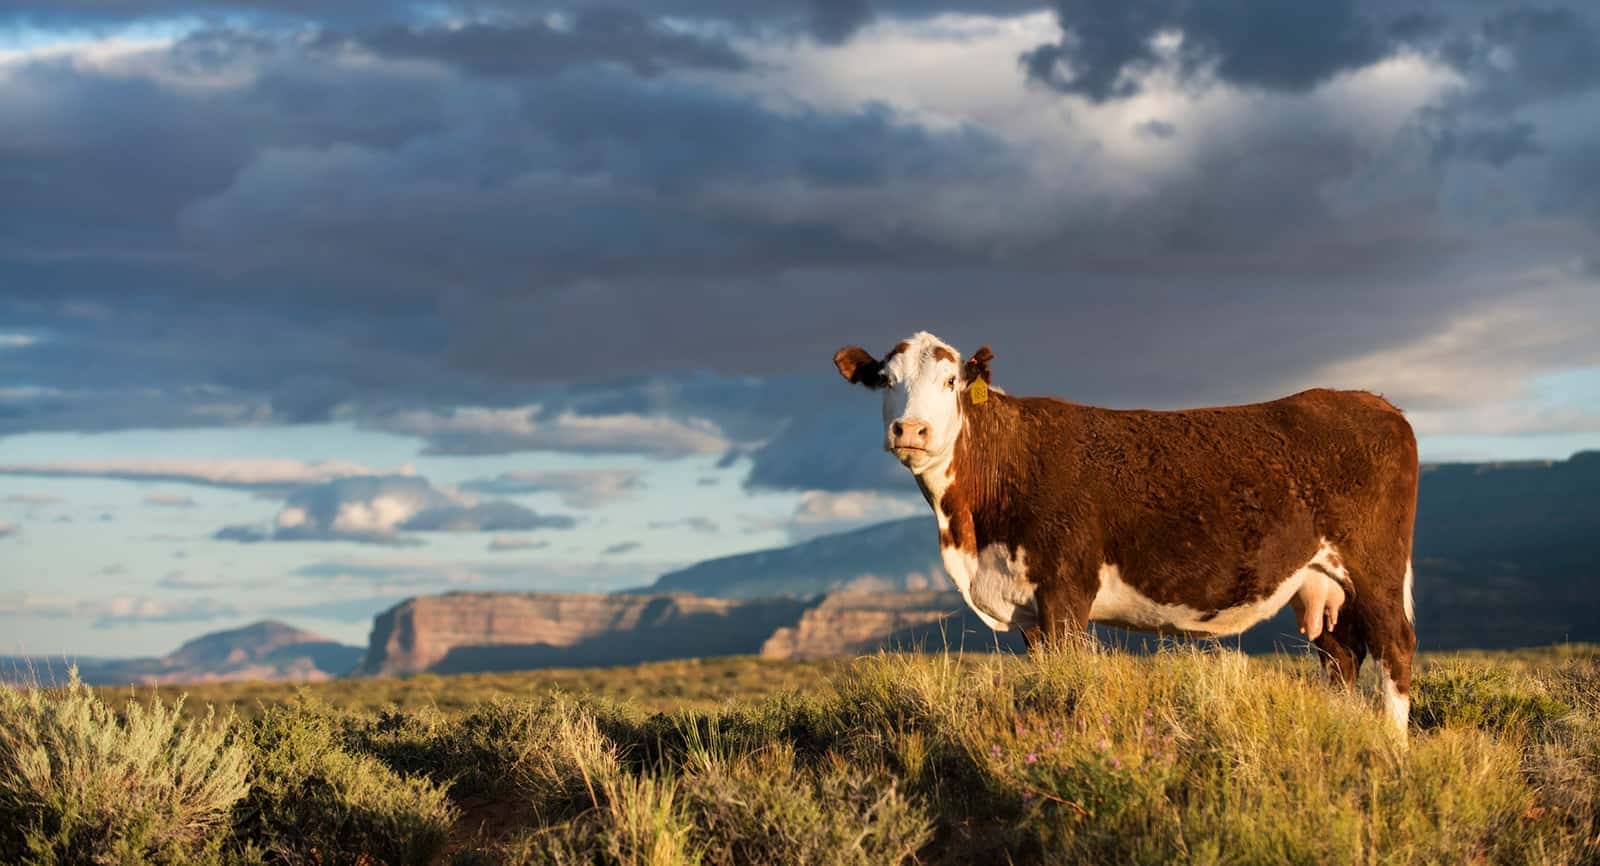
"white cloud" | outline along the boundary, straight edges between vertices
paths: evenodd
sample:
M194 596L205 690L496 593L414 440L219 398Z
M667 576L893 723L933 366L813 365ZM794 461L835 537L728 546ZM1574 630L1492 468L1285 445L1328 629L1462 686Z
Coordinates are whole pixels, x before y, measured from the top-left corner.
M322 541L339 540L392 545L412 545L421 543L405 531L430 532L524 531L545 528L571 529L576 519L563 515L542 515L509 501L478 501L473 497L433 487L426 479L417 476L349 477L293 490L270 526L232 525L215 532L216 539L246 542L277 541Z
M20 531L16 525L0 518L0 539L15 535Z
M414 471L410 465L391 470L377 470L355 463L338 460L310 462L284 458L178 458L174 459L133 459L94 461L69 461L40 464L0 464L0 475L44 477L94 477L141 481L158 481L238 488L281 488L320 483L340 478L377 475L410 475Z
M526 538L502 535L493 537L487 548L491 552L504 552L522 550L535 550L549 546L548 540L537 540Z
M502 495L517 495L548 492L560 493L563 503L570 507L587 509L594 508L632 498L642 487L640 471L625 469L604 469L600 470L565 470L504 472L496 477L465 482L461 486L463 490Z
M215 588L221 586L222 582L214 578L201 578L184 571L175 571L168 574L158 582L158 586L169 589L200 589Z
M156 622L189 622L235 617L240 613L232 604L207 598L174 602L142 596L117 596L106 599L84 599L23 593L0 595L0 616L33 616L54 618L93 619L96 627Z
M59 504L64 501L61 497L48 494L28 494L14 494L7 496L5 501L15 503L32 506L43 506Z
M410 410L367 421L371 427L388 432L421 437L427 441L426 453L470 455L538 451L644 454L660 458L675 458L698 454L716 454L725 451L730 444L716 424L708 420L691 418L686 420L629 413L606 415L581 415L567 411L548 418L541 417L539 404L514 409L458 408L448 413Z
M0 333L0 349L17 349L26 348L37 343L37 338L30 335L18 333Z
M842 111L884 105L931 130L979 129L1004 141L1018 170L1009 176L907 182L888 179L866 186L800 184L788 179L726 182L709 191L711 204L750 219L826 223L862 240L892 243L913 237L1005 260L1031 250L1058 249L1076 239L1084 255L1157 253L1168 232L1181 230L1186 208L1216 194L1206 181L1218 164L1300 147L1317 137L1326 151L1349 145L1379 163L1421 110L1462 84L1463 78L1443 62L1415 53L1401 53L1331 79L1306 93L1278 93L1217 83L1202 88L1163 65L1145 71L1137 94L1098 103L1030 83L1017 67L1020 55L1061 35L1056 14L1043 10L1017 16L946 15L919 22L882 18L839 46L804 40L752 39L742 46L768 74L738 78L739 86L779 111L801 104ZM1173 127L1175 135L1154 139L1139 130L1152 119Z
M832 492L817 490L803 492L786 527L792 539L800 540L923 513L927 507L921 499L914 496L863 491Z
M543 560L533 563L523 560L448 561L419 557L352 557L317 561L297 569L294 574L320 587L328 586L380 595L410 595L469 587L526 591L606 591L647 584L659 573L678 567L679 563L605 560Z
M195 503L193 498L187 495L159 492L155 492L144 497L144 503L152 506L174 508L187 508L194 507Z
M837 493L814 490L802 493L793 516L794 522L803 524L839 521L888 520L917 513L925 506L919 500L906 496L859 491Z
M1487 269L1463 280L1493 282L1500 291L1443 322L1435 332L1419 334L1411 342L1325 365L1300 383L1365 389L1380 392L1407 412L1421 434L1565 432L1592 424L1593 411L1576 411L1535 401L1538 376L1552 370L1600 366L1600 279L1574 268L1538 268L1524 271Z
M720 524L705 515L695 515L679 519L652 521L647 524L650 529L671 530L681 529L708 534L715 534L721 531Z

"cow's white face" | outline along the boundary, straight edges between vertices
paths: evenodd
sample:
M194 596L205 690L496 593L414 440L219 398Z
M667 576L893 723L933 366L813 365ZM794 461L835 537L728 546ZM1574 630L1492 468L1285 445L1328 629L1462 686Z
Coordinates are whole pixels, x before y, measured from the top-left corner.
M882 391L885 448L917 475L948 460L954 449L962 424L959 396L973 371L965 369L955 349L926 332L919 332L896 346L881 362L857 346L839 350L835 357L836 366L849 381Z

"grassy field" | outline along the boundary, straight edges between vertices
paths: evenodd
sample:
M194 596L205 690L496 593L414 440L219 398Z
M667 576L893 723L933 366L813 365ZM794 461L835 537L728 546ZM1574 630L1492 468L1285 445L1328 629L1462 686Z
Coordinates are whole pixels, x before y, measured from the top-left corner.
M812 688L848 664L846 660L777 661L751 656L665 661L626 667L565 669L449 675L422 674L400 678L346 679L307 684L277 682L207 683L157 687L100 687L95 690L107 701L156 698L170 703L183 696L189 713L210 706L252 719L265 708L286 702L302 692L320 702L341 710L376 711L392 706L413 710L429 708L448 713L465 711L482 702L499 699L535 699L558 693L625 702L648 712L711 711L730 701L754 701L789 691Z
M888 655L842 662L777 663L745 658L654 664L634 668L333 682L300 689L257 684L192 687L181 710L166 692L74 689L0 693L0 863L608 864L1175 863L1211 864L1600 863L1600 652L1585 646L1513 653L1433 655L1421 659L1408 746L1381 725L1371 694L1334 692L1306 659L1178 649L1147 657L1084 647L1041 658Z

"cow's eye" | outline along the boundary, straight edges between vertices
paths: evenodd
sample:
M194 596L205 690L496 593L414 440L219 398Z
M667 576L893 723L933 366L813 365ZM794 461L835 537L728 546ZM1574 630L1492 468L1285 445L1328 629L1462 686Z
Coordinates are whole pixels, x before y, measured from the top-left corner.
M947 381L947 389L954 390L956 385L957 380L955 376L951 376Z

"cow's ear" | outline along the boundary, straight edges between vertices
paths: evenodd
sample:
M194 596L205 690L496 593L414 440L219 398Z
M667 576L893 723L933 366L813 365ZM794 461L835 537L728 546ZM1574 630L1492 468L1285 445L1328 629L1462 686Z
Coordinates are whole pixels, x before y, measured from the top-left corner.
M984 345L973 354L965 363L963 373L965 381L970 382L980 378L987 384L991 382L991 375L989 363L995 356L989 345Z
M834 356L834 362L841 375L849 382L863 385L869 388L876 388L882 386L882 364L869 353L857 345L840 349Z

